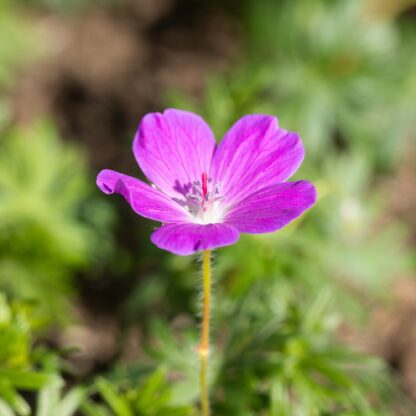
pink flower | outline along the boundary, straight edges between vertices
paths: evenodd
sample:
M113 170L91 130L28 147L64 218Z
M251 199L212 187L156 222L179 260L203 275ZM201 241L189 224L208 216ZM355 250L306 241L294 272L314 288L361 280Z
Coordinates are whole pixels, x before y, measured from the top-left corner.
M218 146L209 127L202 118L190 112L169 109L162 113L151 113L146 115L140 123L133 145L133 151L138 164L152 184L147 184L135 178L110 170L102 170L97 177L97 184L102 191L108 194L117 193L123 195L134 211L142 216L164 223L151 236L152 242L160 248L179 255L188 255L198 251L226 246L238 241L240 233L255 234L273 232L285 226L313 205L316 200L316 190L309 181L286 182L300 166L304 157L304 150L300 137L279 127L277 118L267 115L248 115L235 122Z

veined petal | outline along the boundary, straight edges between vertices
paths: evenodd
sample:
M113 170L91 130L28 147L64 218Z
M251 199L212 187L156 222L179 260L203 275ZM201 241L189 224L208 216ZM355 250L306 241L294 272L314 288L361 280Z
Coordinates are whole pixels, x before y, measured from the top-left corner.
M212 157L216 144L212 131L202 118L190 112L170 109L163 113L151 113L146 115L141 122L133 144L133 151L140 167L146 176L167 195L177 198L186 195L193 183L200 180L203 172L209 173Z
M248 115L237 121L226 134L224 138L216 150L213 159L211 169L211 175L214 181L220 184L221 192L224 198L224 202L235 203L263 188L287 180L299 168L304 156L304 148L299 136L295 133L286 131L278 126L277 118L266 115Z
M169 223L184 222L189 221L189 216L186 210L167 196L158 190L135 178L110 170L102 170L97 177L97 185L104 193L109 194L116 193L122 195L131 206L134 211L144 217L163 222Z
M236 204L230 210L224 219L224 223L229 224L237 228L241 233L265 233L275 231L283 227L293 220L298 217L315 203L317 194L313 185L307 181L300 181L296 182L287 182L269 186L264 188Z
M199 251L216 248L233 244L239 239L239 233L237 229L230 225L222 224L209 224L205 225L193 224L165 224L154 232L151 237L151 241L160 248L171 252L178 255L189 255Z

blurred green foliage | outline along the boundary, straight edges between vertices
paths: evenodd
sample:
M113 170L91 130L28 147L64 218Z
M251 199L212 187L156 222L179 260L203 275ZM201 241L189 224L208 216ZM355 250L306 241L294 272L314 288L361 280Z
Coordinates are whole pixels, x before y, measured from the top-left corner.
M4 290L19 297L35 299L50 313L49 319L64 319L63 309L72 291L71 278L75 272L92 265L99 268L99 263L109 255L112 249L111 236L108 228L111 222L111 214L105 202L93 196L94 185L88 179L85 158L80 151L72 145L61 143L54 128L49 123L43 122L26 129L9 129L0 140L0 286Z
M380 168L392 166L405 139L415 128L415 120L409 109L409 100L415 100L415 90L407 86L414 83L415 65L412 52L414 44L414 27L411 35L394 19L387 19L370 0L300 0L295 2L290 0L267 0L259 2L252 0L243 0L237 9L232 1L230 6L234 12L239 13L245 30L247 50L242 58L243 62L226 76L216 76L209 84L201 106L195 106L185 97L176 97L170 102L197 109L202 112L218 133L223 134L228 126L244 113L257 112L277 114L281 125L288 129L298 131L306 144L309 162L314 158L318 163L328 159L331 154L352 150L365 153L366 162ZM383 0L379 5L393 5L389 0Z
M27 63L34 59L40 51L39 45L33 31L30 26L29 20L21 14L19 14L14 2L10 0L0 0L0 37L3 41L0 44L0 91L10 85L16 75L15 70L23 65L22 64Z
M403 109L400 105L403 80L412 73L412 68L408 66L407 57L401 53L400 33L393 21L382 19L369 9L369 2L360 0L340 1L315 0L294 2L288 1L280 2L278 14L276 3L271 1L266 5L250 1L247 10L247 19L253 45L262 50L261 56L270 58L273 63L268 74L274 81L269 83L271 99L274 103L285 102L279 114L281 122L290 127L299 128L309 144L310 153L319 158L335 145L351 146L353 140L356 151L365 145L370 149L366 151L384 162L391 161L400 143L406 124L399 125L395 119ZM270 13L264 13L264 7L271 7ZM279 39L278 44L269 41ZM396 72L397 66L403 69Z
M215 360L211 375L211 382L213 390L212 403L214 414L243 415L318 415L333 414L388 415L392 405L397 401L405 408L405 402L391 382L381 361L357 353L334 341L331 335L337 323L333 313L329 291L325 290L311 304L304 306L279 303L280 287L276 282L273 287L255 284L249 294L235 302L224 294L216 310L216 320L219 324L215 331L220 343L215 352ZM89 385L79 386L64 391L56 354L32 344L37 324L33 317L38 315L32 305L21 303L8 304L3 295L0 306L0 408L5 416L23 416L32 414L26 400L19 391L37 390L35 416L72 416L76 414L87 416L155 416L160 415L193 416L198 414L194 403L198 392L196 354L192 354L198 335L194 324L184 332L175 334L165 323L153 321L154 340L148 344L149 362L130 366L119 366L106 377L99 377ZM173 385L167 384L168 376L178 379ZM229 327L230 317L234 324Z
M4 294L0 294L0 415L5 416L25 416L31 414L30 406L23 396L20 391L33 391L60 385L62 381L59 376L37 369L50 353L32 347L33 339L33 328L36 323L34 319L36 315L30 305L22 303L7 304Z
M168 97L169 105L191 109L203 115L213 127L218 139L237 118L247 113L277 114L281 127L300 132L306 149L306 158L296 178L310 178L318 187L318 203L313 210L293 225L272 236L247 237L234 247L224 250L220 260L221 273L227 272L236 276L228 286L235 291L247 290L253 281L264 278L268 280L277 279L292 293L318 293L323 284L330 286L347 316L363 316L368 301L377 296L386 297L386 285L393 278L410 270L413 256L407 247L405 226L394 220L382 220L390 200L389 189L376 183L377 176L393 170L416 124L409 102L416 100L416 90L412 87L415 78L416 63L411 52L414 45L414 30L392 18L376 13L381 11L368 1L286 0L267 0L260 2L244 0L237 10L233 2L226 3L233 11L239 13L245 31L247 48L240 64L225 74L215 75L209 80L203 98L197 101L173 91Z
M236 301L221 291L218 295L214 318L215 326L214 335L217 342L214 349L210 378L213 393L211 399L213 414L224 415L320 416L327 415L393 415L393 408L398 402L406 409L406 401L394 385L382 361L356 352L334 340L333 333L339 323L330 291L325 289L311 303L300 306L300 302L283 302L280 284L276 282L266 285L261 282L252 285L250 291ZM109 414L125 416L169 414L188 415L196 414L191 406L198 398L198 358L195 350L199 334L195 322L190 322L179 333L160 320L153 320L152 327L153 339L146 347L150 361L119 368L109 375L108 381L98 380L94 386L100 397L112 410ZM96 396L93 403L88 403L86 409L92 409L88 416L107 414L98 412L105 405L96 403ZM165 385L166 373L175 380L170 388ZM115 385L122 385L122 390L118 391Z
M166 415L179 416L190 416L197 415L196 410L189 406L183 405L183 406L172 404L171 394L171 390L166 380L166 372L160 368L140 382L135 378L134 384L122 386L121 388L116 387L114 381L108 380L101 378L95 381L93 388L98 394L103 403L98 404L96 399L87 402L82 406L85 416L102 416L106 415L125 416L162 416Z
M370 302L388 297L390 280L408 271L414 258L408 247L404 225L386 216L390 191L381 177L397 169L397 156L404 152L407 137L413 135L416 91L415 23L395 14L403 7L383 8L394 3L351 0L243 0L237 3L217 0L240 20L244 42L241 61L226 73L212 75L200 100L174 93L166 100L171 105L196 111L208 120L219 138L236 119L246 113L264 112L278 115L282 127L300 132L308 154L299 176L309 178L318 186L319 200L315 208L278 234L242 237L237 245L220 250L215 261L215 290L213 363L210 376L213 414L234 416L362 416L414 414L385 364L338 342L339 324L358 316L365 323ZM32 304L0 297L0 415L69 416L193 416L197 414L198 380L198 313L196 263L192 258L175 257L151 247L143 227L128 229L134 241L122 260L114 256L113 213L94 186L84 149L62 141L52 123L40 122L26 128L15 128L8 117L6 97L0 99L0 194L0 287L12 299L35 299ZM140 336L140 354L133 364L110 363L106 372L92 379L63 383L57 354L45 347L34 347L40 327L72 316L66 313L79 288L74 275L84 273L83 279L102 275L106 264L114 264L118 278L130 281L127 273L141 278L130 288L117 312L122 318L121 332L137 325ZM29 5L59 12L79 11L112 1L50 0L2 1L0 5L0 37L11 42L0 42L0 91L13 85L18 67L38 54L31 26L19 11Z
M245 236L237 245L224 249L218 259L217 273L221 276L221 287L237 302L246 296L256 296L253 285L263 286L265 291L252 302L260 310L271 292L277 309L319 301L323 287L330 291L338 312L342 312L343 319L357 317L366 322L369 304L389 296L389 281L410 271L414 257L408 247L405 226L394 219L383 219L390 200L390 189L377 185L376 176L394 170L398 159L412 134L415 120L409 103L416 99L414 84L416 68L412 53L415 31L402 22L376 14L367 1L255 1L247 0L239 10L247 36L247 50L240 65L223 75L216 75L208 82L204 96L198 102L176 93L169 96L169 105L192 109L206 117L219 138L236 119L246 113L270 113L278 115L282 127L300 132L306 147L307 156L298 177L315 178L319 196L318 204L312 211L288 228L270 236ZM283 351L275 376L267 386L265 371L274 371L270 362L261 367L260 359L254 359L252 369L244 360L248 353L237 356L236 348L244 339L243 331L237 333L229 355L242 365L235 373L235 396L223 386L233 385L228 379L214 390L223 394L226 409L217 404L219 414L258 414L265 408L273 415L392 414L397 410L382 402L379 407L362 399L374 395L380 398L393 397L391 393L376 391L386 387L386 379L367 361L367 369L363 371L361 358L332 344L316 344L325 349L320 352L314 350L315 340L321 339L317 333L304 331L308 315L307 311L298 321L300 337L295 331L288 336L286 347L278 345ZM260 404L254 410L250 398L255 390L256 373L262 368L259 384L269 393L270 402ZM334 310L316 320L316 325L328 336L325 320L336 317ZM285 335L285 325L278 327L269 316L264 325L271 324L273 336ZM236 328L236 314L230 314L223 322L233 322L223 335ZM365 374L365 379L347 374L358 363L356 375ZM264 345L259 348L259 356L268 356ZM243 321L248 319L249 312L244 304ZM252 338L252 343L261 338L257 332ZM293 361L300 367L291 369ZM403 414L413 414L408 408ZM251 322L245 329L254 328Z
M38 395L36 412L33 416L53 416L57 415L62 416L72 416L76 415L82 403L86 396L86 389L82 387L76 387L65 394L61 391L63 390L62 386L48 386L41 389Z
M394 398L393 389L388 386L382 363L374 359L360 355L334 341L331 335L337 324L329 291L325 289L309 304L300 305L300 302L278 303L282 297L279 282L266 285L259 282L254 284L247 295L230 307L225 308L225 315L221 321L234 323L221 329L226 341L223 348L219 373L216 377L217 390L216 413L234 415L266 414L287 416L337 414L352 412L362 415L377 415L388 409L388 403L370 403L369 398L374 392L378 398ZM246 394L240 395L243 388Z
M18 9L12 0L0 0L0 40L0 79L0 131L9 120L9 112L7 98L4 94L17 78L16 75L23 65L32 61L39 56L42 48L39 47L38 39L33 29L30 25L29 19L18 12Z

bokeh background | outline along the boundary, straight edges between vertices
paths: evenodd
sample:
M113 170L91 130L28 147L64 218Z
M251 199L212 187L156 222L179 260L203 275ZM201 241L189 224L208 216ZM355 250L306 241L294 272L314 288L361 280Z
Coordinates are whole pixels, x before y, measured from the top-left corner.
M274 113L284 128L300 132L308 154L297 178L308 178L317 185L320 200L311 211L281 232L260 236L243 236L238 244L215 253L214 361L210 373L213 415L222 416L416 415L416 163L416 1L403 0L0 0L0 416L190 416L198 414L198 392L199 258L177 257L154 248L148 239L157 224L138 218L121 198L107 198L95 187L95 175L105 167L142 177L130 151L136 127L144 113L174 107L196 111L208 121L219 139L234 121L246 113Z

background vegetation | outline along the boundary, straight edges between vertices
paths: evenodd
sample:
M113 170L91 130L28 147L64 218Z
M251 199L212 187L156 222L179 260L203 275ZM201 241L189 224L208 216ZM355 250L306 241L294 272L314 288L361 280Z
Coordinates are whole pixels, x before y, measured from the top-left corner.
M198 259L161 252L149 243L153 226L135 216L121 200L104 198L95 187L95 174L107 166L140 175L129 149L136 125L143 114L170 106L198 111L211 124L218 138L242 114L263 112L277 115L282 126L301 133L308 155L298 175L316 183L320 198L315 208L286 229L272 235L244 236L237 245L219 250L215 255L214 364L210 375L213 415L233 416L413 415L416 392L414 373L416 327L411 323L416 303L415 268L416 202L414 160L416 81L416 13L412 1L332 0L153 1L105 0L0 0L0 416L72 416L189 416L198 414L198 358L195 352L198 338Z

